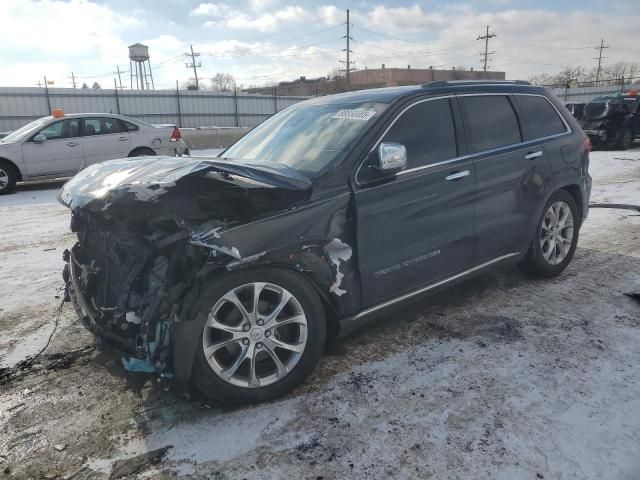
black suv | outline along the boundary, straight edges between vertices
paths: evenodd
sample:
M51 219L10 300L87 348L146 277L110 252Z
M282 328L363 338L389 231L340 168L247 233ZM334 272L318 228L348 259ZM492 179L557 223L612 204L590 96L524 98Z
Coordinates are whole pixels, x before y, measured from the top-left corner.
M585 132L590 138L594 146L605 146L625 150L633 144L634 139L640 137L640 98L635 90L627 94L621 93L608 94L595 98L585 106L580 123Z
M573 256L581 224L587 214L591 183L588 171L590 142L570 114L548 90L521 82L434 82L426 85L359 91L313 99L291 106L263 122L217 158L154 157L115 160L87 167L63 187L58 199L72 210L71 229L78 234L78 243L65 253L67 294L84 324L102 340L122 350L125 369L160 373L228 403L258 402L285 394L303 381L316 366L328 338L347 332L380 311L501 264L517 263L530 273L548 278L563 272Z

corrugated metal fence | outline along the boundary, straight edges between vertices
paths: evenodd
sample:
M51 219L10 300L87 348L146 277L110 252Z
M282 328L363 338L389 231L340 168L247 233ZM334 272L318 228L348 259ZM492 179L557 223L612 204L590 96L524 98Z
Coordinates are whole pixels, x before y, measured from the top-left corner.
M618 92L627 92L634 88L639 89L640 85L628 83L619 83L621 84L578 87L560 88L551 88L554 94L565 103L587 103L598 96Z
M229 92L174 90L104 90L61 88L16 87L0 87L0 131L14 130L37 118L48 115L53 108L61 108L67 113L118 113L156 124L161 123L171 123L183 127L217 126L224 127L253 127L277 111L307 98L303 97L235 94Z

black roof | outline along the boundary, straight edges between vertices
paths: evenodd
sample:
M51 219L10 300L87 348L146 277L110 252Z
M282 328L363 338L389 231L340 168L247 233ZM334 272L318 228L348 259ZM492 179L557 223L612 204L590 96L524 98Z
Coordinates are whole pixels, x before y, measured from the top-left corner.
M341 104L371 102L390 103L397 99L418 94L457 92L465 91L472 92L477 91L514 92L523 90L530 91L541 91L545 88L533 86L528 82L523 81L468 80L464 81L436 81L421 85L403 86L360 90L324 96L307 101L318 105L333 104Z

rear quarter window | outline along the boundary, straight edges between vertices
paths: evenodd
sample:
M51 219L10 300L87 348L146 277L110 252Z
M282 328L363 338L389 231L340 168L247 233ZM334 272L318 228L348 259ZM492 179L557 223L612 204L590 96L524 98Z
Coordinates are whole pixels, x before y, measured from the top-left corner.
M470 146L470 153L476 153L519 143L522 141L518 118L507 95L481 95L477 96L460 97L460 100L465 111L471 139Z
M540 96L520 95L515 95L514 99L528 128L523 133L526 140L532 140L563 133L568 130L556 110L546 98Z
M130 122L122 120L123 121L121 121L124 126L125 131L131 132L140 130L138 129L140 128L136 125Z

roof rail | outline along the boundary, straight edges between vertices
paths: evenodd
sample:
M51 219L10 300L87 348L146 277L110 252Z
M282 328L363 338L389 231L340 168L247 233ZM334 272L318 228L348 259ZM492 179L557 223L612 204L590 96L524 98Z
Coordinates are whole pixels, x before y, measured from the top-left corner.
M422 85L423 87L428 88L449 86L462 85L527 85L531 85L531 83L527 81L519 80L435 80Z

